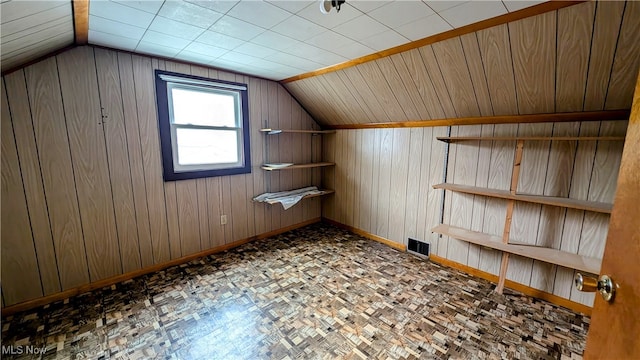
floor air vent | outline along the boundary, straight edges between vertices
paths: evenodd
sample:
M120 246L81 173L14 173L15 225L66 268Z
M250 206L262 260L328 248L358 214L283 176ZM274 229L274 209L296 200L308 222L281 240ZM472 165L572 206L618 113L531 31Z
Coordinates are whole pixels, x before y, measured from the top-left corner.
M414 254L425 257L429 257L430 253L430 244L425 242L420 241L410 238L408 238L408 244L407 251Z

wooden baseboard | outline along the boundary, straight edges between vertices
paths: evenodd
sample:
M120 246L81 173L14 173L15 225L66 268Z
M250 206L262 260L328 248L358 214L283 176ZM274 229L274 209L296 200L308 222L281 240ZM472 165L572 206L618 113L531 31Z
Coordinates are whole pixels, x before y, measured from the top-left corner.
M147 274L163 270L169 267L186 263L198 258L225 251L256 240L267 238L289 231L312 224L320 222L322 218L315 218L303 222L254 236L217 247L151 266L84 285L53 294L12 305L2 308L1 312L2 316L8 316L19 312L28 310L67 298L115 284Z
M547 292L524 285L510 280L505 280L505 286L529 296L544 300L559 306L564 307L576 312L591 316L592 308L583 304L572 301ZM431 254L429 258L432 261L441 265L460 270L473 276L487 280L494 283L498 283L498 276L484 271ZM325 218L321 218L323 222L345 229L367 238L384 244L401 251L406 251L406 246L367 232L366 231Z
M360 229L347 225L343 224L327 218L322 217L322 221L335 226L352 232L362 236L369 239L382 243L395 249L401 251L406 251L406 246L379 236L372 234Z

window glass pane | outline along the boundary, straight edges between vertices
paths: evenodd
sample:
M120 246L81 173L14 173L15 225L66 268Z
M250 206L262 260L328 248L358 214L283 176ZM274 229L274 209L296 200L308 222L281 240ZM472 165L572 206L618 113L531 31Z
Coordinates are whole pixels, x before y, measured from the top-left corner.
M183 166L190 165L228 163L233 164L239 162L238 153L238 138L236 130L217 130L187 129L177 128L176 135L178 155L178 163Z
M236 127L235 102L235 96L231 94L217 93L200 90L194 90L172 87L171 92L173 107L173 122L176 124L188 124L206 126L223 126Z

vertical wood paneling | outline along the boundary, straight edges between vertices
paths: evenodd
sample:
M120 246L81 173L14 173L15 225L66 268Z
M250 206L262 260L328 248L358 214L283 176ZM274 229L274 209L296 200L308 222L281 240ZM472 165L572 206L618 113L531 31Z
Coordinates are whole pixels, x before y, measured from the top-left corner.
M134 202L136 217L138 241L142 267L146 267L154 264L153 249L149 219L149 211L147 207L146 176L143 161L140 130L138 119L132 59L131 54L117 53L118 61L118 68L119 72L125 130L127 135L127 148L128 152Z
M491 164L491 159L492 141L480 141L478 147L478 157L476 174L475 179L475 186L488 188L489 175L489 171ZM470 229L479 232L483 232L485 217L487 197L475 196L473 202L472 221ZM468 265L478 269L480 265L480 256L483 249L479 246L473 244L469 244ZM494 132L494 125L481 125L481 135L487 137L493 136Z
M375 122L393 121L384 110L382 103L378 101L374 93L370 88L366 79L360 72L358 67L344 69L344 74L349 80L354 88L357 88L368 108L370 108L375 117ZM333 115L332 118L325 122L330 124L339 119L339 115Z
M494 189L509 190L515 152L515 142L494 141L491 147L490 161L487 186ZM486 198L485 209L482 231L486 233L497 235L502 235L505 224L505 216L507 201L499 199ZM484 248L480 250L479 261L479 269L497 275L499 272L501 260L501 252L490 249ZM517 135L518 125L514 124L507 125L495 125L493 133L494 136L513 136Z
M412 96L410 95L410 91L405 84L394 64L390 57L385 57L376 62L384 76L397 101L404 112L404 117L412 119L421 119L422 117L416 106L412 100Z
M419 166L420 170L418 183L419 185L419 191L417 195L416 234L415 232L416 239L428 241L431 237L429 225L429 214L435 210L432 207L430 194L435 191L431 186L431 155L433 142L432 137L434 128L423 128L417 137L420 139L420 145L421 149ZM413 167L414 163L410 163L410 168Z
M570 192L573 163L575 156L577 142L559 141L553 141L550 146L548 165L546 173L543 194L549 196L568 197ZM536 245L556 249L560 249L567 208L547 206L541 206L540 222L538 227ZM534 260L532 270L530 286L551 293L553 292L556 269L555 265ZM579 136L580 123L563 123L554 125L553 136Z
M377 120L376 114L374 116L373 110L368 104L362 93L359 91L353 92L349 91L364 116L361 120L363 123L368 122L376 122ZM339 71L335 72L336 77L342 82L342 85L338 84L338 86L342 86L346 89L351 89L349 88L354 86L351 82L344 69Z
M625 2L619 1L613 1L609 2L596 2L596 11L591 42L591 49L585 95L584 111L590 111L603 110L609 84L609 80L614 59L622 17L625 6Z
M605 109L627 109L631 107L635 83L640 65L640 32L638 29L638 20L640 17L640 4L636 1L627 1L618 40L617 49L614 61L605 104Z
M390 194L389 215L389 228L388 239L401 244L406 243L404 235L404 224L406 217L405 209L406 205L407 189L407 180L409 168L409 163L410 129L402 129L398 128L392 130L393 138L393 145L392 150L393 154L393 158L391 166L391 181L389 190Z
M517 192L524 194L542 194L544 190L545 178L540 172L546 172L548 167L550 141L536 141L534 142L525 142L522 159L519 181L517 187ZM541 205L521 202L516 202L514 208L510 236L510 240L530 244L536 244L538 227L541 220ZM533 260L517 256L510 256L507 278L528 285L530 281ZM518 136L534 135L547 136L552 135L553 124L520 124L518 130Z
M3 280L4 306L86 284L97 279L120 274L277 229L284 223L292 224L320 217L320 198L299 204L296 213L283 211L277 207L251 203L250 199L275 184L274 192L281 186L292 187L321 182L320 172L292 173L282 181L271 182L259 165L265 160L265 135L258 132L263 119L273 120L272 125L303 129L319 128L312 118L276 83L221 71L90 47L80 47L13 73L2 81L10 85L6 94L2 92L3 158ZM155 99L154 69L163 69L248 84L253 168L252 174L172 182L163 182ZM276 135L272 156L292 154L296 162L321 161L321 136L295 135L280 142ZM223 214L228 216L228 225L222 226L219 219ZM264 214L271 211L275 216L266 223ZM4 239L9 235L19 243ZM25 281L36 286L24 287Z
M102 49L95 49L96 72L98 76L98 86L103 115L103 124L113 198L114 212L119 243L122 266L124 273L142 268L137 228L129 159L127 148L127 137L124 119L117 54L116 52Z
M508 24L513 62L519 114L538 113L549 113L555 110L555 90L556 32L556 15L554 11L513 22Z
M476 33L470 33L460 37L467 65L473 86L474 93L481 116L489 116L494 115L487 83L487 81L480 53L479 45Z
M449 158L452 162L449 168L451 172L447 180L449 182L465 185L474 185L476 179L479 153L479 142L473 142L455 143L451 148L451 154ZM449 220L444 222L463 228L470 229L472 224L472 219L474 199L473 195L457 193L448 193L447 196L450 200L450 215ZM467 264L470 244L450 237L448 241L447 257L462 264ZM477 125L475 126L469 126L457 127L457 136L477 136L481 134L481 126Z
M145 185L152 243L154 264L168 261L171 257L168 232L168 217L164 189L160 156L160 149L155 101L153 70L151 58L134 55L132 59L136 106L142 153L143 166L145 177Z
M426 69L428 73L446 117L450 118L459 116L455 111L450 94L448 93L446 85L444 81L442 73L435 56L434 51L432 46L426 46L419 49L421 55Z
M39 160L51 227L62 291L90 282L80 218L78 203L65 121L56 62L56 58L50 58L25 69L25 74Z
M376 234L386 238L389 236L389 218L390 192L386 189L390 189L391 183L393 156L392 152L393 146L393 129L381 129L380 134L379 171L378 190L377 195L378 201L376 229Z
M509 41L508 25L504 24L477 32L477 36L490 95L493 109L494 115L502 115L517 114L518 110L511 49Z
M56 257L41 171L32 120L24 72L18 71L6 76L5 80L7 89L5 93L11 106L10 113L20 165L33 237L44 295L48 295L60 291L61 287L56 261ZM3 118L9 118L9 114L2 113ZM3 106L8 104L3 101Z
M95 62L92 49L87 47L73 49L58 56L58 68L62 95L76 186L91 282L122 273L122 268L119 239L116 228L112 194L104 134L100 109Z
M196 196L198 211L198 218L201 250L212 248L209 228L209 224L208 201L209 199L207 191L207 178L202 178L200 179L196 179L197 197ZM209 72L207 68L196 66L191 66L191 74L196 76L209 77ZM253 143L250 147L253 148Z
M442 190L433 189L431 185L439 183L443 181L444 173L444 165L446 145L440 141L434 140L439 136L447 136L447 127L438 127L433 129L431 141L431 152L429 176L429 189L427 203L427 224L425 230L425 238L430 240L433 247L433 252L436 253L441 249L438 235L430 232L431 228L440 222Z
M566 112L581 111L583 107L584 95L586 85L589 56L591 48L591 34L593 30L594 14L596 3L591 1L586 3L571 7L558 10L557 53L556 82L556 112Z
M10 304L39 297L43 294L36 254L36 250L34 245L22 177L15 141L13 134L12 122L3 81L0 92L2 113L1 118L1 202L2 219L1 224L2 231L1 248L3 256L2 261L2 292L4 301Z
M460 38L456 37L451 39L433 44L432 47L450 96L457 115L462 117L479 116L480 113L469 71L468 70L467 63Z
M394 54L390 58L402 82L398 84L399 87L406 88L406 95L412 102L416 109L417 113L413 119L430 119L431 116L424 102L425 100L421 95L419 89L417 88L413 78L414 74L407 66L407 65L403 59L401 54ZM400 95L401 99L404 95Z
M372 178L371 201L371 219L370 232L373 233L378 234L377 230L378 226L378 211L380 183L380 159L382 140L382 129L374 129L373 142L372 169Z
M178 225L178 231L177 238L180 243L181 255L191 254L201 250L200 228L198 212L198 194L196 180L190 180L176 181L172 184L165 182L165 189L169 189L169 194L173 192L173 184L175 186L176 209ZM166 60L164 70L186 74L191 74L191 66L184 64ZM168 207L169 211L172 208Z
M409 133L408 157L407 168L406 191L405 195L406 199L404 214L405 212L404 223L404 235L402 239L403 243L406 243L406 239L410 237L416 240L417 236L418 208L418 203L422 186L428 186L428 183L422 184L420 182L422 171L422 157L423 133L423 129L417 128L408 129Z
M395 96L393 91L387 81L383 72L375 62L369 62L355 66L361 75L375 90L372 94L374 99L376 99L381 104L383 111L387 114L390 119L406 118L406 115Z
M426 69L420 53L418 49L414 49L407 52L401 53L402 58L405 63L420 96L424 101L429 114L429 118L434 119L444 118L445 114L442 105L439 100L431 79Z

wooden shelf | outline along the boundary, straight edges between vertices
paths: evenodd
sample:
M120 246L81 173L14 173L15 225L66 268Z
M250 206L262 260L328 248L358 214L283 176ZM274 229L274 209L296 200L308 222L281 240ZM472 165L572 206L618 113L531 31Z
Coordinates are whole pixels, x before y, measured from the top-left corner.
M318 163L296 164L286 167L279 168L275 168L267 166L260 167L264 170L270 171L279 170L292 170L296 169L313 168L319 167L334 166L335 164L336 163L328 162L318 162Z
M318 190L322 192L318 194L307 195L302 198L303 200L305 199L323 196L335 193L335 191L334 190L326 189L320 189ZM264 202L270 205L277 204L279 203L277 201L269 200Z
M520 140L527 141L624 141L625 137L606 136L602 137L556 137L542 136L534 137L536 136L528 137L491 137L473 136L471 137L437 137L437 140L449 143L453 142L468 141L516 141Z
M512 195L509 191L462 185L443 183L432 186L436 189L444 189L458 192L511 200L534 203L562 207L610 214L612 210L612 204L607 203L587 201L560 197L529 195L520 194Z
M507 244L503 243L501 237L473 231L442 224L431 229L432 232L452 237L463 241L517 255L526 257L553 264L594 274L599 274L602 261L598 259L579 255L554 249L541 247L521 245Z
M298 133L319 134L325 134L334 133L337 131L333 130L305 130L283 129L278 129L264 128L259 130L262 132L269 134L267 135L273 135L283 133Z

